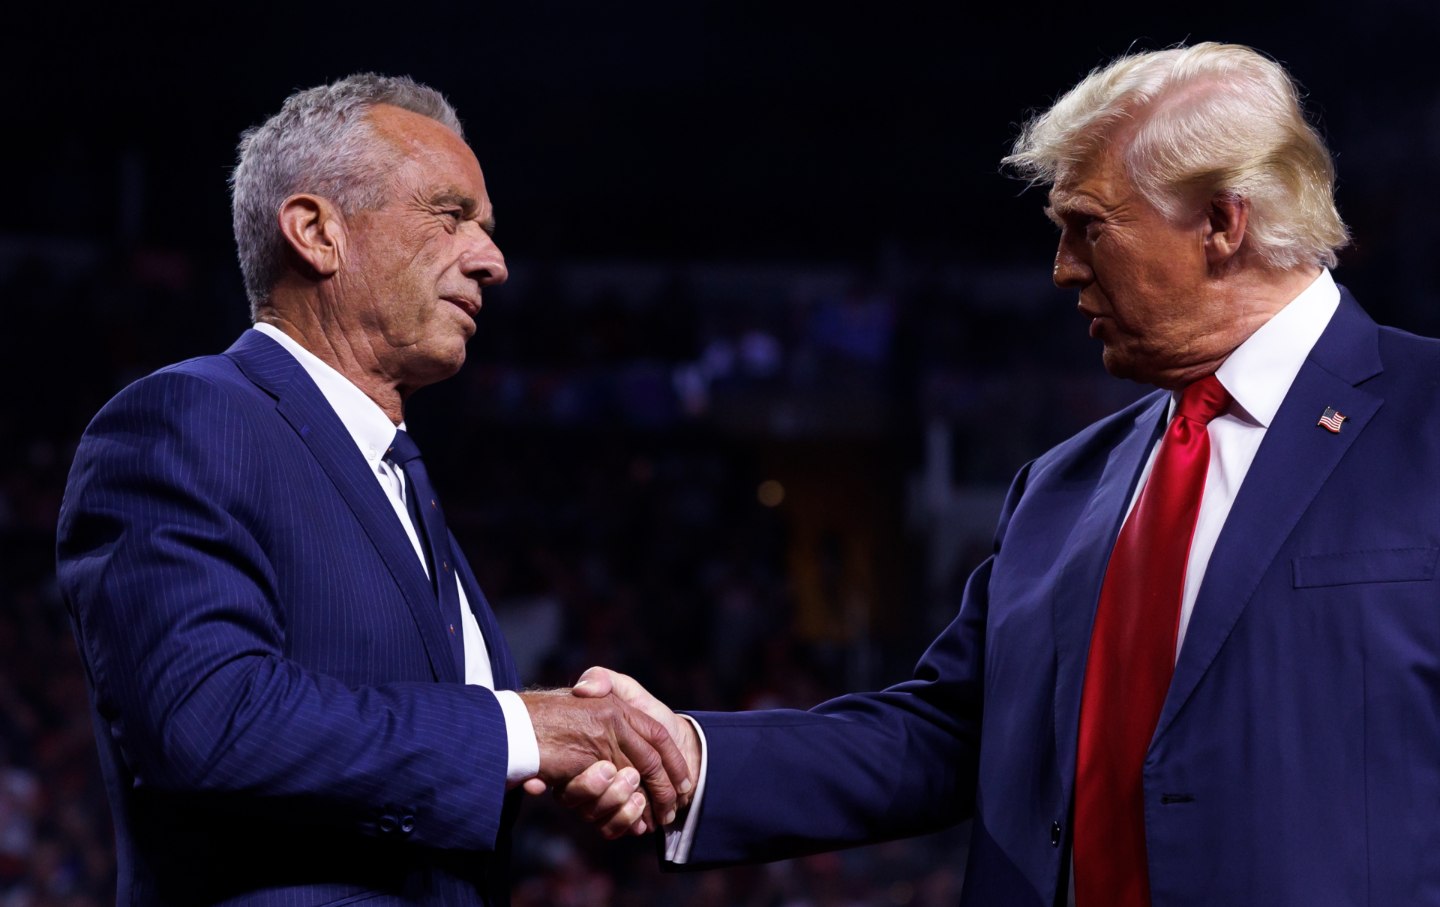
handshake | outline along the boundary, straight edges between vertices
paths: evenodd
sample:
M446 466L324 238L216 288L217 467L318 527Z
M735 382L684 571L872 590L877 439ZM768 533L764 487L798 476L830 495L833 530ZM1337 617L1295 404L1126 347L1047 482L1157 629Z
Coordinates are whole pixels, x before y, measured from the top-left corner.
M524 782L525 791L536 795L552 789L561 803L596 825L605 837L613 839L673 823L678 810L688 805L699 779L700 745L695 729L628 676L596 666L584 672L572 690L527 691L520 694L528 710L539 746L540 764L538 775Z

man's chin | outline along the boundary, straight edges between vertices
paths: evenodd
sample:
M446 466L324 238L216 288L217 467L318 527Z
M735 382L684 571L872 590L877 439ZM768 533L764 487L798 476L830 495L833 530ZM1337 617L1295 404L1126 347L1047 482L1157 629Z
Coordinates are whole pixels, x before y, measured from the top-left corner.
M1129 359L1106 344L1102 353L1102 363L1106 371L1115 378L1130 378L1133 365Z
M408 369L410 379L405 383L413 390L449 379L459 372L466 359L464 342L457 342L453 348L437 351L418 360L412 359Z
M1114 355L1107 349L1103 357L1103 363L1108 373L1115 377L1166 390L1177 390L1182 389L1191 382L1211 372L1173 366L1166 368L1153 362L1141 360L1128 356Z
M442 374L434 380L445 380L457 374L463 366L466 360L466 351L464 343L461 343L452 355L439 363L439 370Z
M1154 376L1149 370L1142 368L1135 358L1106 345L1102 357L1102 362L1107 372L1114 377L1146 384L1155 384Z

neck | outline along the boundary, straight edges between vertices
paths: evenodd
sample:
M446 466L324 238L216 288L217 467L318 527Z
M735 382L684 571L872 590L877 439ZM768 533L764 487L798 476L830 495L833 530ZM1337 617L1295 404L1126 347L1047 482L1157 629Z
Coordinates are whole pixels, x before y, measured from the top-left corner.
M1151 383L1169 390L1179 389L1216 372L1234 351L1261 327L1304 291L1320 275L1320 267L1303 266L1283 271L1251 268L1230 273L1216 281L1211 299L1212 329L1194 338L1194 344L1173 368L1153 378Z
M257 311L256 320L270 325L282 331L318 358L337 371L365 394L398 426L404 421L403 408L406 396L396 381L389 379L380 372L373 351L352 341L353 332L347 332L337 318L320 318L323 301L276 298L277 294Z
M1255 278L1255 291L1268 297L1272 308L1272 315L1287 305L1297 297L1320 276L1322 270L1319 266L1305 265L1282 271L1262 271Z

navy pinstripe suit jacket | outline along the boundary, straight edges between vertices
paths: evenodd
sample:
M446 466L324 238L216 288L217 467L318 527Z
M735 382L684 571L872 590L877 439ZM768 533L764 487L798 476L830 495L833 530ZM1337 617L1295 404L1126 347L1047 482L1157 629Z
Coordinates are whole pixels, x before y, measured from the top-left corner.
M462 684L431 587L400 523L356 445L303 368L273 340L250 330L225 353L175 365L132 384L97 414L79 446L59 519L58 570L91 686L94 722L116 826L121 904L504 903L507 833L516 800L506 795L507 742L502 713L491 691ZM486 638L498 687L516 686L515 670L489 607L452 539L467 594Z

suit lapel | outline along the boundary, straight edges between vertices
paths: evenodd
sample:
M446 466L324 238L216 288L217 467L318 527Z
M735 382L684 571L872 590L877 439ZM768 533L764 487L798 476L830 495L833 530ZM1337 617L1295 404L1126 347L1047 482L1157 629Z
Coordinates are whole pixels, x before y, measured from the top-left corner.
M1355 386L1382 371L1378 349L1378 328L1343 289L1341 305L1301 368L1265 436L1217 540L1201 586L1156 733L1157 738L1164 733L1194 691L1248 605L1249 600L1283 544L1335 468L1381 406L1382 399ZM1332 433L1316 423L1328 406L1347 416L1340 433Z
M295 430L349 506L395 580L413 616L436 679L449 682L460 681L432 587L392 507L344 425L298 362L280 345L257 331L247 331L227 352L251 381L277 399L277 410Z
M1152 445L1163 430L1170 395L1158 392L1150 404L1142 408L1125 437L1110 450L1098 483L1070 536L1064 566L1058 574L1052 605L1057 657L1055 716L1057 757L1068 802L1076 757L1078 720L1091 634L1100 591L1111 552L1139 476Z

